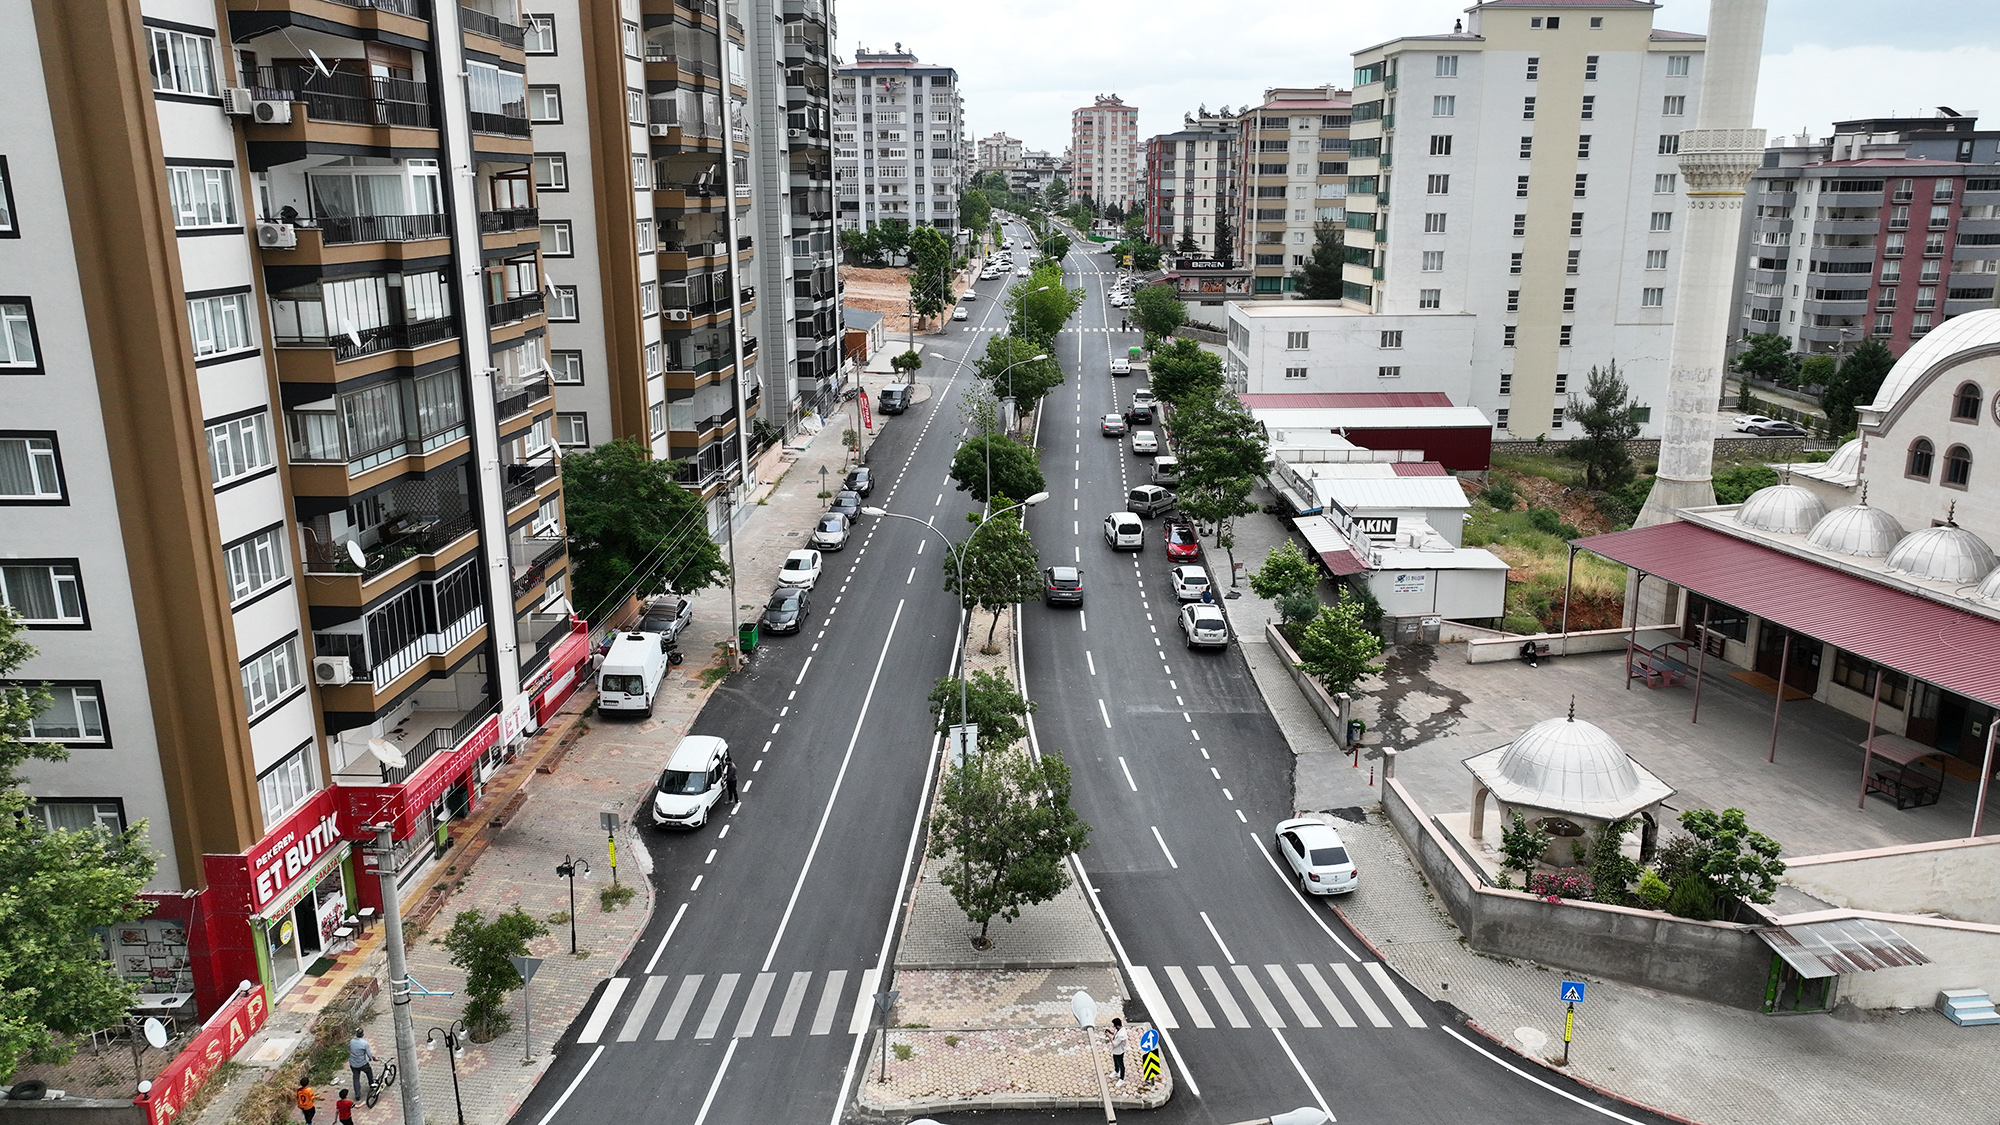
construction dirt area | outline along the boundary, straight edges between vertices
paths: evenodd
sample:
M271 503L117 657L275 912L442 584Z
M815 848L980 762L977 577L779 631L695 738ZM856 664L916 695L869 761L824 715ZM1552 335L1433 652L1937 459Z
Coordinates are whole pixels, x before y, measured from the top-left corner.
M885 333L892 343L897 336L907 336L910 332L908 305L910 294L908 268L872 268L841 266L840 270L843 286L843 305L883 314ZM962 272L952 280L951 292L961 292L970 285L969 275ZM939 326L935 320L921 319L915 326L917 332L936 332Z

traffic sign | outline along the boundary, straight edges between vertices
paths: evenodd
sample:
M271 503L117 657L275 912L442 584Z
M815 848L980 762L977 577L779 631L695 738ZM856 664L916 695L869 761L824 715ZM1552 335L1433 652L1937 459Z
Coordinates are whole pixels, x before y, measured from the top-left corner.
M1585 981L1561 981L1559 997L1561 1001L1571 1003L1582 1002L1585 998Z
M1150 1083L1158 1080L1161 1075L1161 1057L1158 1051L1148 1051L1142 1056L1141 1069L1141 1077L1143 1083Z
M1145 1053L1152 1053L1159 1049L1160 1038L1156 1029L1148 1028L1141 1035L1139 1039L1139 1049Z

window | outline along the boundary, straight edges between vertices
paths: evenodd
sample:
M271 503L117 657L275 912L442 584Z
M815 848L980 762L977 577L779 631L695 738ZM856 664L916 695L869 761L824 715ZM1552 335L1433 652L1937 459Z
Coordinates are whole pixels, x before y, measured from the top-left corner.
M314 790L307 754L312 745L308 743L289 754L258 777L259 795L266 825L273 824L304 802Z
M153 87L156 91L218 98L220 94L214 63L214 37L149 26Z
M1930 439L1919 437L1908 448L1906 459L1906 476L1913 478L1929 481L1934 467L1934 446Z
M1945 453L1941 483L1947 487L1963 489L1968 487L1972 458L1969 449L1963 445L1953 445Z
M1654 194L1674 194L1677 189L1677 175L1670 173L1656 174L1653 188Z
M1449 195L1450 176L1446 174L1432 174L1427 177L1427 195Z
M1425 251L1421 253L1421 272L1442 272L1444 268L1444 251Z
M1505 325L1503 328L1503 347L1514 347L1516 342L1517 325Z
M631 155L632 187L636 190L650 189L652 185L652 169L650 156L644 153L635 153Z
M1590 153L1592 136L1588 134L1581 134L1578 139L1577 154L1577 159L1589 159Z
M1524 237L1527 217L1525 213L1517 213L1513 216L1512 229L1511 233L1515 237Z
M10 560L0 567L0 605L8 606L28 627L88 627L78 565L75 560L36 562L24 560Z
M1308 369L1304 367L1288 367L1284 369L1284 377L1287 379L1293 379L1302 380L1307 378L1307 373Z
M1494 413L1496 428L1505 431L1508 427L1509 415L1510 411L1506 408L1497 408Z
M1421 289L1419 293L1419 309L1436 309L1440 307L1441 301L1441 289Z
M1584 76L1586 81L1595 81L1598 76L1598 72L1600 56L1590 54L1586 59Z
M1673 216L1671 212L1657 212L1651 212L1649 229L1653 232L1671 232Z
M522 28L524 36L524 51L530 55L551 55L557 53L556 33L554 16L545 14L524 14L522 18Z
M1379 333L1379 348L1384 349L1401 349L1403 345L1403 330L1386 330Z
M0 503L60 502L66 499L55 435L51 433L39 435L17 433L10 435L0 435Z
M1562 306L1562 310L1566 312L1571 312L1575 311L1577 289L1573 288L1565 288Z
M1569 377L1566 372L1558 372L1555 377L1554 390L1556 394L1563 394L1567 393L1567 381ZM1567 339L1563 342L1567 345Z
M94 681L49 684L48 688L51 699L46 707L28 720L26 737L30 740L109 744L108 730L101 701L101 685Z
M1526 59L1526 69L1525 78L1529 81L1534 81L1538 80L1539 68L1539 57L1531 56Z
M623 53L629 58L638 59L642 56L640 27L638 23L626 19L622 24Z
M1676 76L1688 76L1691 56L1685 55L1669 55L1667 61L1667 75L1671 77Z
M1506 311L1511 312L1519 311L1520 294L1520 290L1509 290L1507 294Z
M1573 325L1564 324L1560 326L1559 335L1559 347L1569 347L1572 343ZM1557 390L1560 394L1565 388L1566 375L1558 374L1557 379Z
M645 126L648 122L647 102L645 91L635 88L627 88L627 123L634 126Z
M24 297L14 298L0 298L0 369L31 373L41 371L38 345L30 301Z
M40 821L48 831L79 831L97 828L115 834L124 832L125 824L122 803L116 799L104 800L35 797L27 810Z
M1833 666L1833 681L1861 695L1874 697L1879 674L1881 688L1880 699L1883 704L1897 710L1903 710L1907 701L1907 679L1899 673L1879 669L1877 665L1843 650L1837 649Z
M1642 289L1642 295L1641 308L1662 308L1664 304L1664 287L1648 287Z
M1522 120L1531 120L1535 119L1536 107L1536 96L1525 96L1523 101L1522 114Z
M555 350L550 353L551 376L552 382L559 385L582 385L585 381L584 376L583 353L578 350Z
M1952 416L1954 421L1968 421L1976 424L1979 420L1983 395L1981 389L1976 383L1968 382L1960 384L1955 394Z
M1679 134L1663 134L1658 137L1658 155L1670 155L1677 154L1679 150Z
M195 357L200 357L252 349L257 345L251 330L248 294L234 293L210 297L188 298L187 303Z
M1652 271L1667 269L1668 255L1669 251L1663 250L1647 250L1645 269Z
M1564 408L1559 407L1552 409L1550 428L1552 430L1560 430L1564 428L1564 416L1565 412Z
M1512 372L1502 372L1499 376L1498 389L1497 393L1501 396L1511 396Z
M1455 95L1434 95L1432 115L1436 117L1450 117L1455 116Z
M170 195L176 229L233 228L239 225L233 167L186 167L174 166L167 169Z
M644 218L636 220L635 235L636 250L640 253L651 253L657 251L656 230L654 219Z
M657 282L649 280L640 284L639 303L642 317L658 315L659 309L659 294Z
M1574 176L1573 198L1587 198L1588 174L1580 173Z
M568 447L588 446L589 442L588 434L587 415L583 413L557 413L555 417L556 423L556 439L559 444Z
M1309 332L1303 331L1289 331L1286 337L1286 350L1290 351L1297 350L1309 350Z
M560 86L555 85L532 85L527 88L528 115L531 122L542 123L561 123L562 116Z
M1685 116L1686 95L1665 95L1663 103L1662 116Z
M1459 55L1440 55L1435 57L1435 77L1456 77L1458 72Z
M242 663L240 670L248 715L252 720L288 699L302 687L297 634L295 634Z
M1523 252L1513 252L1510 256L1510 262L1509 275L1518 275L1522 272L1523 260Z
M1594 116L1594 109L1595 95L1584 95L1580 109L1580 120L1592 120Z
M15 207L12 192L11 180L5 156L0 156L0 238L8 238L19 237L19 231L15 219Z
M1566 269L1566 274L1575 275L1579 274L1580 249L1572 249L1567 252Z
M546 220L540 223L542 254L547 257L572 257L574 253L572 237L573 225L571 220Z
M281 526L253 534L224 548L225 573L230 585L232 604L240 602L287 577L287 567Z
M1517 198L1524 198L1528 196L1529 190L1530 177L1526 175L1517 176L1516 195Z
M1445 233L1447 218L1445 213L1426 213L1424 219L1424 233Z
M1583 236L1584 212L1572 212L1570 217L1569 234L1572 238Z
M1400 378L1401 370L1401 366L1378 366L1378 378L1383 379L1389 379Z
M1437 156L1448 156L1452 154L1452 135L1431 135L1429 139L1430 145L1430 155Z
M270 446L269 415L260 410L252 414L211 425L206 430L213 485L219 485L270 468L273 463Z
M1521 136L1519 144L1519 158L1524 159L1531 159L1532 155L1533 136Z

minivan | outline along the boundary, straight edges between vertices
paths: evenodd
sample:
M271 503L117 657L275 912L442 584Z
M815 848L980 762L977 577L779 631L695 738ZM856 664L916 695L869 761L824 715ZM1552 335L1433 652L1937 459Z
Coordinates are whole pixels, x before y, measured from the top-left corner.
M900 414L906 411L909 401L910 387L906 384L895 384L883 388L878 397L879 408L883 414Z
M631 632L619 635L606 655L598 671L598 710L605 713L633 712L650 715L658 687L667 670L670 641L660 634Z
M699 828L706 823L713 808L723 795L725 773L729 762L729 746L725 739L707 735L688 735L681 740L669 758L656 785L651 816L654 825L661 828Z
M1134 487L1128 491L1127 506L1130 511L1146 518L1156 517L1169 511L1177 504L1177 495L1157 485L1148 484Z
M1144 525L1138 516L1131 512L1118 512L1107 515L1102 526L1106 543L1114 550L1142 551L1144 543Z
M1178 484L1180 477L1177 457L1164 455L1154 457L1151 472L1151 479L1153 483L1161 485Z

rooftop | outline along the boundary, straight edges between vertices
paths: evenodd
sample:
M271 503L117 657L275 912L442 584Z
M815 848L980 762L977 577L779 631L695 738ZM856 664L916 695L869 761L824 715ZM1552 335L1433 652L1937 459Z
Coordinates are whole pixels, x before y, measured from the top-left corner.
M1320 498L1331 500L1350 512L1360 509L1465 509L1471 506L1457 480L1449 477L1394 477L1378 478L1315 474L1302 471L1301 475L1310 477ZM1303 471L1319 466L1293 466Z
M1466 406L1370 407L1349 408L1273 409L1249 406L1251 415L1270 432L1292 431L1290 440L1297 441L1296 431L1317 429L1325 431L1448 428L1491 428L1492 423L1480 409Z
M1335 392L1331 393L1245 393L1237 396L1247 409L1303 409L1345 407L1354 408L1379 407L1417 407L1424 406L1447 407L1454 405L1445 392Z

